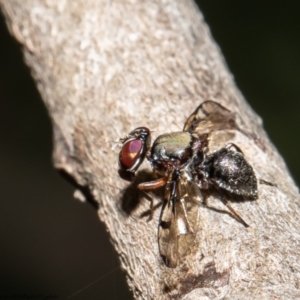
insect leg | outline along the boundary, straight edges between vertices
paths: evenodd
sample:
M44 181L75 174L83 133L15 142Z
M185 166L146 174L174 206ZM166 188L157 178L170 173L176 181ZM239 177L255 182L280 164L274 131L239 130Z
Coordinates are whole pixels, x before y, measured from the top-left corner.
M229 203L224 197L220 196L220 199L224 205L226 205L231 212L239 222L243 224L245 227L249 227L249 226L242 218L231 206Z
M159 188L165 185L167 181L167 178L163 177L156 180L142 183L137 186L138 189L141 190L150 190Z
M271 186L277 187L277 185L275 184L260 178L259 179L259 183L262 184L268 185Z
M236 145L233 143L227 143L225 147L227 149L233 148L238 152L242 153L243 154L242 150Z
M143 183L139 184L137 187L140 192L144 195L146 200L148 200L150 203L150 215L148 219L149 222L153 217L154 211L154 203L153 198L146 193L145 190L151 190L159 188L165 185L167 181L166 178L163 177L156 180Z

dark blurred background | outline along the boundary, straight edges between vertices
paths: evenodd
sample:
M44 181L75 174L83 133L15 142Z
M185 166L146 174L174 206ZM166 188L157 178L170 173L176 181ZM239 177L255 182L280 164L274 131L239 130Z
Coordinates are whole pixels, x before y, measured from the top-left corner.
M45 108L27 68L24 64L20 47L9 34L1 15L0 20L0 180L0 236L1 240L0 261L0 296L25 295L33 296L40 295L58 297L53 299L64 299L87 284L111 271L119 265L118 260L110 243L103 224L99 222L96 212L91 205L81 203L72 198L73 188L56 173L51 164L51 125ZM300 1L220 1L206 0L198 2L215 39L220 46L238 85L247 100L263 119L265 127L271 139L285 159L296 182L300 183L300 161L297 156L300 148L300 141L298 116L300 109L300 57L300 30L299 11ZM126 286L124 274L118 269L72 299L133 299Z

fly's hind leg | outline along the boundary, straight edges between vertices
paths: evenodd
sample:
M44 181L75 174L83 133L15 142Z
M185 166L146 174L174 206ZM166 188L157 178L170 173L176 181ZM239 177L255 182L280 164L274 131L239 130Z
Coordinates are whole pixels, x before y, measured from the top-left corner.
M249 226L238 213L237 213L226 199L220 195L220 199L224 205L228 206L227 207L237 220L246 227L250 227Z
M244 153L242 151L236 144L232 143L227 143L225 147L227 149L234 148L235 150L236 151L242 154Z
M259 179L259 183L262 184L270 186L277 187L277 185L273 183L260 178Z

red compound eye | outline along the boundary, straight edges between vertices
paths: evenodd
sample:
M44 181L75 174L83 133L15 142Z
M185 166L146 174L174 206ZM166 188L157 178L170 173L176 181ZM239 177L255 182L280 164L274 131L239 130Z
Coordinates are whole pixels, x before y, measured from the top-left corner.
M147 150L150 146L151 141L150 132L149 128L143 127L138 127L128 134L127 138L122 139L123 145L121 150L119 154L119 161L120 171L131 172L135 172L143 161L146 155Z
M130 170L131 169L135 166L141 155L141 153L143 149L143 143L140 139L136 139L134 140L130 140L124 144L120 152L119 157L119 161L122 168L122 169L126 170Z

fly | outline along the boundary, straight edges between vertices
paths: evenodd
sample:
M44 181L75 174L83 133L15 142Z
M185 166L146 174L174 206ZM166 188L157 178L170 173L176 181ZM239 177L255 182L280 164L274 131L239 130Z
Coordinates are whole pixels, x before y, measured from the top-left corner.
M192 113L185 123L183 131L164 134L158 136L151 146L151 139L150 130L146 127L138 127L121 140L123 145L119 154L119 174L124 179L131 180L146 157L153 170L161 177L156 180L139 184L137 189L144 191L164 187L164 199L158 231L158 241L160 254L166 266L172 268L176 267L179 258L183 256L194 241L199 222L199 209L204 200L201 192L213 190L217 192L221 201L226 205L236 219L246 227L249 226L242 218L230 205L225 195L239 196L245 199L257 199L257 179L251 165L246 161L242 152L238 146L228 142L233 135L232 130L240 130L235 122L235 115L225 107L213 101L205 101ZM220 144L225 143L220 148Z

